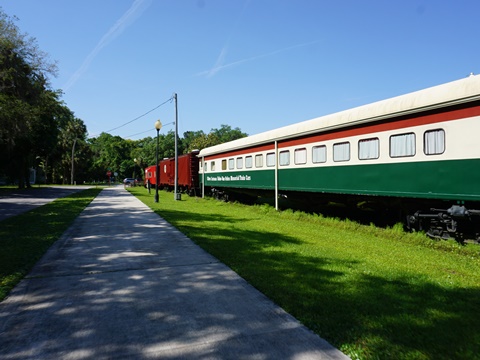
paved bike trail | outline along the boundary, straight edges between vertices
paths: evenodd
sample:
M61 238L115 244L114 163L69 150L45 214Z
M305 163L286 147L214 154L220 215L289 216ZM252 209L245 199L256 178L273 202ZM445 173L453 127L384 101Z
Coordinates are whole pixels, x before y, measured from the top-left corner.
M246 282L228 267L207 253L137 199L121 187L106 188L82 213L61 239L54 244L26 278L20 282L0 305L0 359L227 359L349 359L345 355L309 330Z

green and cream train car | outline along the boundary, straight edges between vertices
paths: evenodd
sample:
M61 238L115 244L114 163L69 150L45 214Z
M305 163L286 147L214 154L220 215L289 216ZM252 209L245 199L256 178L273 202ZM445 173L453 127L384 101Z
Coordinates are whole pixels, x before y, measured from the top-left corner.
M446 237L453 234L457 237L468 236L478 238L480 230L480 120L480 76L471 75L467 78L273 130L204 149L200 153L200 179L203 193L210 189L225 192L248 193L275 192L275 198L284 195L318 201L328 198L346 202L370 201L403 209L409 227L426 230L432 236Z

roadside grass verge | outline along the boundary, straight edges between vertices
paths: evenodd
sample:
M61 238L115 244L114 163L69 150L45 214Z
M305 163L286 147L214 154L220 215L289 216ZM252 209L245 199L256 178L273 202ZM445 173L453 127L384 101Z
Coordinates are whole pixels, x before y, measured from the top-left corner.
M232 269L312 330L354 359L480 359L480 247L475 245L461 246L454 242L430 240L421 234L404 233L401 226L385 229L293 211L276 212L271 206L248 206L184 196L181 201L174 201L172 193L160 192L160 203L154 203L154 196L142 188L129 188L133 194L198 244Z
M28 212L0 221L0 302L8 293L30 270L52 244L65 232L75 219L84 209L99 193L102 189L92 189L81 191L39 207Z

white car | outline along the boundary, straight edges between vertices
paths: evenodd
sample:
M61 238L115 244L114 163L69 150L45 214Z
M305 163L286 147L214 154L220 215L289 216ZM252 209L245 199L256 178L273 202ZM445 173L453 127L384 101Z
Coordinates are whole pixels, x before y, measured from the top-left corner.
M135 179L131 178L125 178L123 181L124 185L127 186L135 186Z

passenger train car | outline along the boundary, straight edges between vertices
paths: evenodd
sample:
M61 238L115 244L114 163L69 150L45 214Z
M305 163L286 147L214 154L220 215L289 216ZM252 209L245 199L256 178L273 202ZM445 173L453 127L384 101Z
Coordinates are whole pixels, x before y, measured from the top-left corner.
M320 202L332 199L346 203L375 202L386 208L394 207L401 210L409 228L424 230L431 236L445 238L453 235L458 238L466 236L478 239L480 234L480 77L472 75L467 78L273 130L200 150L200 179L203 193L210 189L232 193L247 193L274 192L276 200L281 195Z

